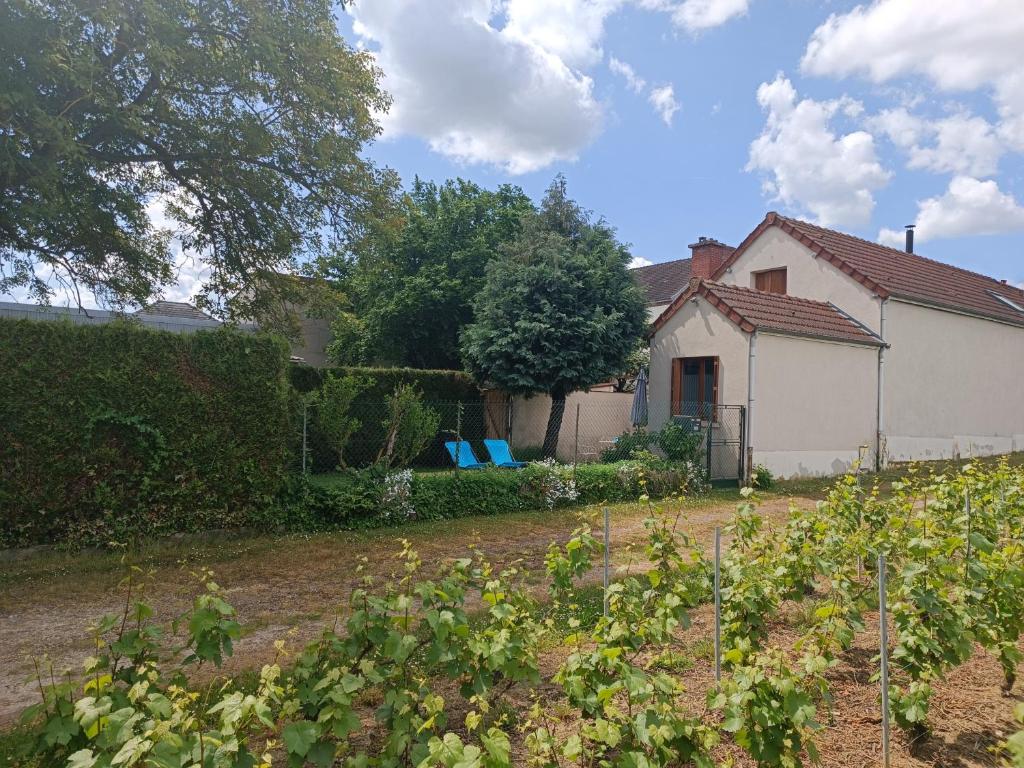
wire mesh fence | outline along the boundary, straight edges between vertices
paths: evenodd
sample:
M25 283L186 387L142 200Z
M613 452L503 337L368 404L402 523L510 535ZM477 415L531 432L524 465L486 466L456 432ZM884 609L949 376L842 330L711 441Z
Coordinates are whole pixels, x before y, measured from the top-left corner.
M532 461L550 456L565 464L628 460L638 449L672 457L673 445L663 425L633 424L632 396L619 393L585 393L569 398L560 414L552 417L552 402L546 397L523 398L494 393L479 400L423 402L430 415L429 430L418 451L402 465L424 471L454 469L455 464L447 443L456 448L461 464L486 463L493 459L485 440L504 440L517 461ZM341 468L366 468L386 457L395 437L396 423L391 401L356 400L348 410L349 428L341 441L325 421L324 407L314 398L298 402L293 426L293 470L313 474L333 472ZM743 476L744 444L744 409L740 406L704 406L704 410L688 409L668 422L685 429L677 429L671 439L680 440L678 432L689 433L696 452L686 459L700 463L710 480L734 480Z

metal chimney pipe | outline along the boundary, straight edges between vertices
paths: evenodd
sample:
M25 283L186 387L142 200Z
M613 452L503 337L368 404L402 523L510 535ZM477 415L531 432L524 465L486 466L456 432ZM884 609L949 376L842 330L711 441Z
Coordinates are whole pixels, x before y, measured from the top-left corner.
M905 251L910 254L914 254L914 230L916 225L913 224L909 225L905 225L906 234Z

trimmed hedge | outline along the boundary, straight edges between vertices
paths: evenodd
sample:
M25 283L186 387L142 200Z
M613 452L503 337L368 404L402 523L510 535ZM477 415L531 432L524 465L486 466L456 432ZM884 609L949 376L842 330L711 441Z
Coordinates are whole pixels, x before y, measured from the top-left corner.
M456 472L414 473L411 489L411 501L418 520L451 519L475 515L496 515L543 509L546 505L543 480L547 472L542 467L530 465L520 470L488 469ZM381 478L372 471L351 471L310 479L293 506L291 525L309 530L365 528L392 525L399 521L385 517L381 499ZM580 464L575 475L578 497L574 502L561 501L556 507L635 501L643 493L634 461L613 464ZM651 498L661 498L681 490L689 478L678 469L645 469L646 491Z
M330 372L338 376L354 375L369 381L371 385L354 399L349 414L360 421L360 427L348 442L345 460L355 466L366 466L374 460L385 440L384 420L386 416L385 401L399 384L412 384L421 392L425 403L438 411L440 418L439 432L414 464L421 467L446 467L450 462L442 442L451 439L457 425L456 403L462 402L461 433L465 439L480 440L485 437L486 429L482 392L468 374L458 371L392 368L342 367L319 369L298 365L291 368L290 377L293 386L298 393L312 392L322 387L326 374ZM314 410L308 425L308 448L313 472L329 472L336 468L337 458L320 430ZM301 457L301 448L296 444L295 453ZM301 421L296 430L301 435Z
M249 526L275 503L284 479L290 430L286 345L278 339L223 329L183 335L148 329L128 321L94 325L0 319L0 525L0 546L59 541L88 544L182 531Z
M426 402L474 402L482 400L482 393L469 375L461 371L400 368L342 367L319 369L303 365L292 365L290 373L291 384L300 393L310 392L320 388L328 371L337 375L355 375L372 381L371 387L360 395L360 399L369 402L381 402L400 384L413 384L419 388Z

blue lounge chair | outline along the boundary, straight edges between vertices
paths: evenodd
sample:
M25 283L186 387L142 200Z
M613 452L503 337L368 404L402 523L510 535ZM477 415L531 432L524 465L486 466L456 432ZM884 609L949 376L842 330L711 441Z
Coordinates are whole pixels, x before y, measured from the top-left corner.
M515 461L512 455L507 441L498 439L488 439L483 441L493 463L498 467L511 468L520 468L526 466L526 462Z
M473 452L471 445L465 441L447 441L445 446L453 462L461 469L477 469L486 467L487 463L483 462L479 462Z

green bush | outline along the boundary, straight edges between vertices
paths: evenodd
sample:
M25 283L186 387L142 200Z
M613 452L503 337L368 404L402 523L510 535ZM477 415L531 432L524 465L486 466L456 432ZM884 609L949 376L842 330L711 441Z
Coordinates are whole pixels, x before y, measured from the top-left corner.
M690 477L683 468L660 463L653 467L636 461L628 461L612 464L580 464L573 473L572 466L561 465L554 468L565 485L572 479L573 493L562 492L552 505L548 495L558 483L552 483L552 464L536 463L519 470L497 468L454 472L414 473L412 480L410 501L416 519L427 520L452 519L474 515L494 515L574 505L635 501L645 491L652 499L702 487L702 479ZM309 529L374 527L396 522L382 513L383 469L372 468L310 478L296 504L303 508L293 510L292 519Z
M688 462L696 464L700 464L703 457L703 448L704 434L685 425L674 422L668 422L657 434L657 444L669 460L675 462Z
M300 394L313 393L319 390L329 376L353 376L368 382L368 386L353 400L349 414L361 423L361 428L350 437L346 449L346 464L365 467L376 461L386 440L386 428L382 423L388 412L387 402L397 388L406 385L415 386L421 394L423 402L437 411L440 418L438 429L442 435L432 440L415 460L415 466L447 467L450 461L443 447L443 439L451 439L458 426L464 439L479 440L485 438L486 422L481 391L467 374L457 371L422 370L399 368L340 367L331 369L317 369L299 365L291 368L290 376L293 386ZM332 471L337 466L337 456L325 437L316 407L310 410L308 429L308 448L312 472ZM301 409L298 409L296 432L301 437ZM461 424L456 412L456 403L463 403Z
M275 502L284 478L289 438L287 351L283 342L269 337L225 330L178 334L147 329L126 321L99 326L22 320L0 320L0 467L0 547L60 541L76 544L104 543L180 531L247 526Z
M616 439L614 445L601 453L601 461L606 463L624 460L631 458L634 452L639 450L646 451L656 440L658 432L649 432L641 427L625 432Z
M751 475L751 483L754 488L760 490L769 490L774 484L774 477L771 471L764 465L758 464L753 467Z

